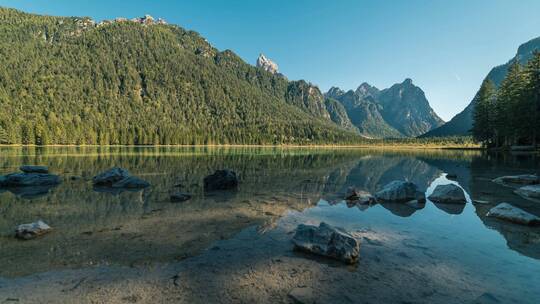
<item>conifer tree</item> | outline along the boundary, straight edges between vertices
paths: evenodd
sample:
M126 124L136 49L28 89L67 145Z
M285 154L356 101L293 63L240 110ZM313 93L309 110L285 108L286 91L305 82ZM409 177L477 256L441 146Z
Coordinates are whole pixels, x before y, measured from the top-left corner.
M496 96L496 88L494 83L489 79L485 79L482 84L476 98L473 128L473 137L478 141L488 146L494 137L494 125L493 108Z

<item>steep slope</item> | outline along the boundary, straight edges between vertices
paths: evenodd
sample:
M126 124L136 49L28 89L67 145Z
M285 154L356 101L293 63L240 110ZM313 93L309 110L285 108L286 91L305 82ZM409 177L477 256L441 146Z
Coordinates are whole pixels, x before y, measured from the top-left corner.
M435 129L420 136L421 137L432 137L455 136L460 136L469 135L473 124L473 116L475 104L477 96L475 95L469 105L461 112L454 117L448 122L440 127ZM516 55L505 64L496 67L491 70L486 77L494 82L498 87L506 75L509 67L511 63L517 60L522 64L525 64L531 57L534 51L540 50L540 36L523 44L519 47Z
M326 96L330 98L338 100L344 107L353 125L357 127L361 134L367 137L375 138L404 137L401 133L389 125L387 123L382 116L381 113L382 108L372 96L368 94L363 95L351 90L345 92L338 88L335 87L330 89Z
M310 95L310 89L301 83L289 83L284 77L247 64L231 51L220 51L214 48L195 32L143 18L130 21L123 19L96 24L89 18L38 16L0 7L0 133L6 133L8 143L64 144L143 144L278 143L351 142L359 137L333 123L324 101Z
M352 123L359 129L361 134L370 137L380 138L397 137L414 137L434 128L439 126L444 122L437 115L430 106L423 91L418 87L414 85L410 79L406 79L403 83L393 85L391 88L380 90L366 83L362 83L355 91L351 90L347 92L335 87L331 88L326 94L327 97L335 99L342 103L345 108Z
M380 92L377 99L382 106L382 114L386 122L401 133L408 137L415 137L435 128L441 126L444 122L434 111L430 106L428 101L425 96L424 92L418 87L413 84L411 79L405 79L402 83L393 85L393 86Z

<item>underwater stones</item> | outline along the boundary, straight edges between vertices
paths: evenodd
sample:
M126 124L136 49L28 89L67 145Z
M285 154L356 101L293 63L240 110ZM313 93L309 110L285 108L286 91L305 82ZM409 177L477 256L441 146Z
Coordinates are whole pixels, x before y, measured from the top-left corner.
M425 197L424 193L420 192L415 184L410 182L397 180L389 183L381 190L375 194L375 199L390 202L407 202L413 200L417 200L421 202L425 201Z
M19 168L20 170L21 171L25 173L49 173L48 167L46 166L40 166L28 165L24 165Z
M53 229L51 227L41 220L37 220L39 221L27 224L22 224L16 227L15 232L15 236L20 239L27 240L33 239L37 237L47 233Z
M466 200L463 189L454 184L448 184L444 185L437 185L433 192L428 198L430 200L437 203L458 204L465 204Z
M515 193L527 199L540 200L540 185L528 185L515 190Z
M129 172L125 169L117 167L114 167L98 175L93 177L93 182L94 186L99 187L121 188L132 189L138 189L145 188L151 185L146 181L134 176L131 176Z
M528 174L526 175L504 176L493 179L492 181L499 184L508 185L513 185L511 184L518 185L529 185L540 184L540 178L536 175Z
M486 215L488 217L493 217L523 225L536 225L540 224L540 217L536 216L521 209L513 206L505 202L499 204L495 207L490 210Z
M190 194L177 192L170 195L170 201L173 202L183 202L188 200L191 199L192 196Z
M43 186L52 186L57 185L61 183L61 179L58 175L39 173L26 173L14 173L10 174L0 177L0 187L20 187Z
M295 249L339 260L349 264L357 263L359 252L360 242L350 234L340 228L334 227L321 221L320 226L316 226L301 224L297 227L295 234L292 240L295 246Z
M224 190L228 190L237 188L238 184L238 178L235 172L231 170L226 169L224 170L217 170L212 174L204 178L204 191Z

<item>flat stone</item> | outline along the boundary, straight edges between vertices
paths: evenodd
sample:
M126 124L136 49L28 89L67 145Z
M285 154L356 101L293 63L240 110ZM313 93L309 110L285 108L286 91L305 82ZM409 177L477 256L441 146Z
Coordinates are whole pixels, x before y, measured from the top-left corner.
M461 188L454 184L448 184L444 185L437 185L433 192L428 198L430 201L440 203L462 204L466 204L466 198L464 192Z
M499 184L512 184L525 185L529 185L540 184L540 178L536 175L531 175L526 175L504 176L496 178L492 181Z
M316 226L301 224L297 227L296 232L292 240L297 250L299 250L315 254L340 260L349 264L357 263L359 252L360 242L349 233L340 228L337 228L323 222L321 222L319 226Z
M381 190L375 194L375 199L379 200L391 202L407 202L413 200L417 200L421 202L425 201L425 197L424 193L420 192L415 184L410 182L396 180L388 184Z
M49 173L48 167L46 166L40 166L28 165L24 165L19 168L22 172L29 173Z
M516 193L521 196L528 199L535 199L540 200L540 185L528 185L515 190L515 194Z
M48 186L57 185L61 183L61 179L58 175L39 173L14 173L3 176L0 180L0 186L5 187L19 187L42 186Z
M112 185L113 188L125 188L136 189L145 188L150 186L150 183L137 177L133 176L129 176L129 177L123 179L113 184Z
M41 220L38 220L37 222L26 224L22 224L18 226L15 230L15 236L20 239L27 240L33 239L37 237L47 233L53 229L51 227Z
M540 224L540 218L519 208L513 206L507 203L500 203L495 207L490 210L485 216L493 217L523 225L536 225Z

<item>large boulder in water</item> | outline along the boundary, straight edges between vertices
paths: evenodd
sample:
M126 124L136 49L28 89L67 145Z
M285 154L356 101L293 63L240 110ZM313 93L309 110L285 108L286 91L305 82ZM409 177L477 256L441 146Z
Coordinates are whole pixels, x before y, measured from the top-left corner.
M352 203L361 204L368 204L370 205L376 203L376 201L375 197L371 195L371 193L365 191L359 190L353 187L349 187L345 195L345 200Z
M466 198L463 189L454 184L448 184L444 185L437 185L433 192L428 198L433 202L439 203L464 204L466 203Z
M525 175L505 176L499 177L494 179L493 182L500 184L507 185L529 185L540 184L540 178L536 175L532 175L529 174Z
M24 165L19 168L22 172L27 173L49 173L48 167L46 166L25 165Z
M16 227L15 231L15 235L16 237L21 239L26 240L32 239L49 232L53 229L52 228L41 220L39 220L36 222L27 224L23 224Z
M316 226L300 224L297 228L294 236L292 240L297 250L313 253L319 255L328 257L343 261L347 263L352 264L358 260L359 252L360 242L350 234L345 231L322 222L318 227Z
M396 180L388 184L381 190L375 194L375 198L378 200L390 202L407 202L413 200L417 200L420 202L425 202L425 197L424 193L420 192L415 184L411 182L404 181L400 181Z
M58 175L39 173L13 173L0 177L0 187L21 187L44 186L52 186L57 185L61 183L61 179Z
M238 177L234 171L225 169L226 170L217 170L214 174L204 177L204 191L224 190L235 189L238 185Z
M93 182L94 186L99 187L121 188L132 189L138 189L145 188L151 185L146 181L134 176L131 176L127 169L119 168L119 167L115 167L93 177Z
M536 201L540 200L540 185L528 185L515 190L515 193L527 199L531 199Z
M536 225L540 224L540 217L536 216L521 209L513 206L507 203L501 203L490 210L485 216L493 217L512 222L524 225Z

